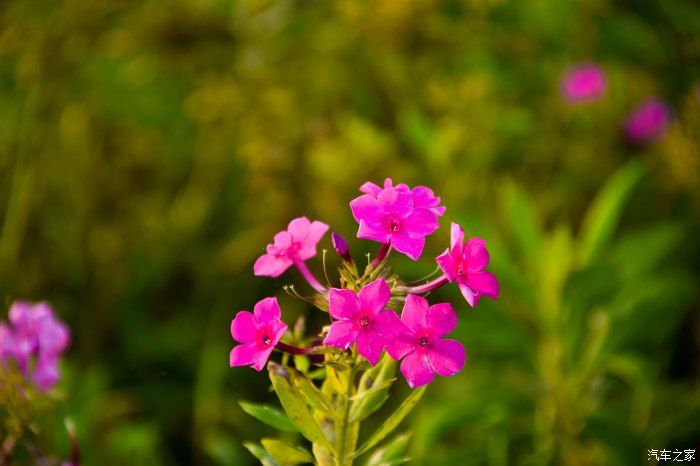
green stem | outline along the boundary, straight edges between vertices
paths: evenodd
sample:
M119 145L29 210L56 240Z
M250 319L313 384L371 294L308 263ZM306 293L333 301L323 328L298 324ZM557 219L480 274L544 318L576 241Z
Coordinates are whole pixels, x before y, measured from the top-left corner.
M348 380L340 425L340 435L338 440L338 444L336 460L336 466L352 466L352 461L346 465L345 460L346 439L348 430L348 420L350 408L350 399L353 395L354 383L357 367L354 363L350 369L349 368Z

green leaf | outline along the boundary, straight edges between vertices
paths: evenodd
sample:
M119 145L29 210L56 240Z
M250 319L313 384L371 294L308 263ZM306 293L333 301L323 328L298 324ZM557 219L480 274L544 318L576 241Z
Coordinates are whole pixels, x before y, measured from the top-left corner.
M640 162L633 160L614 174L597 195L585 216L580 234L580 243L581 243L579 260L581 264L587 264L598 256L613 236L624 206L635 185L644 173L644 168Z
M249 442L244 442L243 446L247 449L261 462L263 466L282 466L272 457L268 453L264 448L259 445L255 443Z
M292 432L297 432L298 430L285 414L274 408L268 405L256 404L240 401L239 403L241 407L245 412L266 424L271 426L277 429Z
M320 444L330 451L333 451L326 437L314 418L305 398L293 384L291 378L289 368L271 362L267 364L271 381L274 388L286 413L291 421L306 438L312 442Z
M329 415L333 416L333 410L329 400L313 383L310 379L300 372L289 370L295 386L306 400L310 406Z
M312 451L313 451L317 466L335 466L335 462L333 458L329 452L318 444L314 443L312 446Z
M297 369L302 372L307 372L310 367L310 361L308 357L301 355L294 355L293 360L294 360L294 364Z
M399 407L383 424L378 430L373 433L357 452L356 457L367 451L379 443L397 427L400 423L410 412L418 402L426 390L426 385L414 390L409 396Z
M269 455L276 460L279 464L284 466L289 465L294 465L302 463L312 463L313 459L310 453L302 447L278 440L274 439L266 438L261 440L261 442Z
M387 393L394 377L396 366L396 362L391 358L385 354L378 364L364 372L360 380L357 392L353 398L354 400L351 407L349 418L350 422L355 422L363 420L376 411L384 404L388 397Z
M367 460L364 464L366 466L391 466L408 461L403 456L406 450L411 433L404 433L399 435L375 451Z

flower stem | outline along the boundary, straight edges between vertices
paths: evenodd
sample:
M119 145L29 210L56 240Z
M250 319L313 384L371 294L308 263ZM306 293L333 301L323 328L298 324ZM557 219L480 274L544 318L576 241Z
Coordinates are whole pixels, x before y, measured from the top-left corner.
M377 267L388 255L391 251L392 247L390 243L382 243L382 244L376 256L370 264L370 268L373 269Z
M405 293L409 294L422 294L427 293L436 289L449 282L448 278L444 275L443 275L435 279L422 285L412 287L408 287L404 286L398 288L399 291L407 292Z
M351 405L350 400L353 394L355 374L356 375L357 366L353 364L348 373L348 381L344 401L342 416L340 420L340 435L338 439L338 444L336 462L336 466L352 466L352 461L347 465L345 461L346 451L346 440L348 429L348 425L350 406Z
M309 354L313 352L315 348L299 348L279 341L275 346L275 348L283 352L294 355L305 355Z
M304 261L299 260L294 262L294 264L301 274L307 281L310 285L313 288L320 293L324 293L326 290L324 286L316 279Z

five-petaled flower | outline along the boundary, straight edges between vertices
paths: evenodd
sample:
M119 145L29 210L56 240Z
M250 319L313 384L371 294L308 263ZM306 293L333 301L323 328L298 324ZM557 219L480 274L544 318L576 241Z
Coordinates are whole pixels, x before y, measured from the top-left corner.
M462 344L455 340L440 338L456 328L457 318L449 303L441 303L430 306L426 299L417 295L409 294L406 299L401 318L403 328L398 337L387 342L387 352L396 360L403 358L400 368L410 387L414 388L430 383L434 378L436 374L446 377L454 375L463 369L466 358L466 353Z
M391 294L389 287L383 278L379 278L362 288L357 294L351 290L331 288L329 295L329 313L337 320L331 324L328 334L324 340L324 344L345 349L357 341L357 351L372 364L376 365L387 342L398 336L402 329L401 323L394 311L386 310Z
M451 240L450 247L444 253L437 257L436 261L450 283L456 280L463 295L470 306L474 307L482 295L497 299L499 292L499 285L495 276L491 273L483 270L489 264L489 254L484 240L480 238L471 238L464 243L464 230L456 223L451 224Z
M240 311L231 322L231 336L242 345L234 347L230 353L230 367L237 366L249 365L258 371L262 370L275 346L286 331L288 327L280 318L281 312L276 298L269 297L259 301L254 307L254 312Z
M328 225L319 221L310 222L306 217L298 217L289 223L287 230L277 233L274 237L274 242L267 246L266 253L258 258L254 265L254 274L260 276L278 277L292 265L306 260L316 255L316 246L328 229Z
M432 234L438 227L438 216L444 214L444 207L439 206L440 199L434 196L431 190L422 186L411 190L404 184L393 186L388 178L383 189L371 183L365 183L360 190L365 193L353 200L350 204L353 215L359 226L357 237L372 240L391 245L394 249L416 260L421 256L425 242L425 236Z
M59 357L68 347L70 340L70 332L67 326L56 318L50 304L43 302L33 304L23 301L14 301L9 310L9 325L0 323L0 361L12 359L27 378L31 378L39 389L43 391L51 389L59 380Z

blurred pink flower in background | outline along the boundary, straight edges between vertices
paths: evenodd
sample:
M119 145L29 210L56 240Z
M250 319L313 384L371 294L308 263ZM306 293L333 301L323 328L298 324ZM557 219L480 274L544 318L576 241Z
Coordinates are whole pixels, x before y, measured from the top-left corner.
M632 112L625 123L624 130L627 137L631 142L640 143L652 141L663 135L671 120L673 112L671 107L663 101L657 98L653 98L643 102L636 108Z
M0 322L0 361L5 362L12 359L28 380L32 380L40 390L45 391L50 389L59 381L59 357L68 347L70 340L70 332L67 326L56 317L50 305L44 302L33 304L22 301L15 301L9 308L9 325Z
M594 101L600 99L605 93L607 83L605 75L601 67L595 63L591 63L574 67L568 70L562 79L561 87L562 93L567 100L572 103L578 103Z

